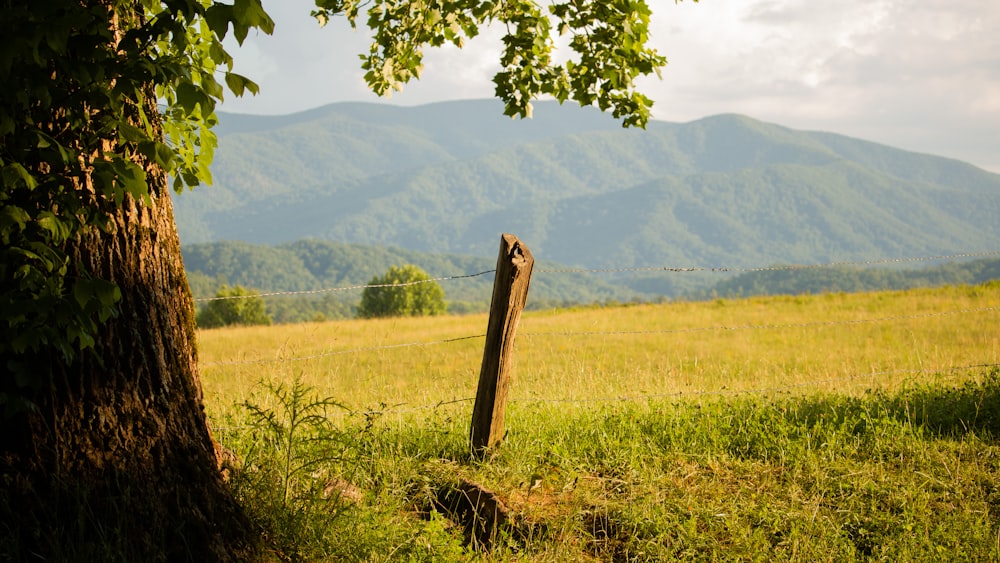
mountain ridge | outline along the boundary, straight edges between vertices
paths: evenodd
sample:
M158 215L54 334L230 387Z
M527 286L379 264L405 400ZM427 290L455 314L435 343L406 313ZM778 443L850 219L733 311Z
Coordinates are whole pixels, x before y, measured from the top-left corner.
M334 104L288 116L248 116L220 113L219 146L213 170L218 185L175 198L178 226L185 244L227 239L276 245L307 237L358 244L392 246L418 251L492 256L499 232L514 232L545 260L586 267L721 263L737 265L914 256L992 250L1000 247L1000 229L991 218L1000 216L1000 176L953 159L916 153L832 133L797 130L735 114L723 114L683 123L652 122L646 131L623 130L615 120L595 110L540 102L532 120L514 122L501 115L500 102L478 100L409 107L359 103Z

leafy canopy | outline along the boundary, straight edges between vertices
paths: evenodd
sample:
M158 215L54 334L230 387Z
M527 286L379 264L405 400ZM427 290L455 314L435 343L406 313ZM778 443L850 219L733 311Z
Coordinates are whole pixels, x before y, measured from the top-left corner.
M109 282L73 267L66 245L98 230L115 231L115 219L122 211L166 195L150 189L154 176L171 175L177 191L210 179L208 166L217 141L210 129L216 122L215 105L224 95L218 76L237 95L258 90L253 82L232 72L232 58L221 44L230 29L240 43L254 27L270 34L273 24L257 0L237 0L229 5L203 0L106 0L97 3L66 0L21 0L6 3L0 14L0 169L0 345L0 357L57 351L63 361L70 361L79 350L93 346L97 326L115 314L121 292ZM17 386L39 385L29 376Z
M505 102L507 116L531 117L531 100L548 94L563 102L571 99L583 105L596 105L603 110L609 110L627 126L644 126L649 118L652 101L637 90L635 82L638 77L658 72L667 60L648 45L650 10L645 0L555 0L546 9L533 0L430 0L407 2L392 0L316 0L317 10L312 12L322 25L335 16L345 16L351 25L356 27L363 8L367 7L366 26L375 32L369 53L361 57L367 83L378 95L387 95L422 73L423 47L450 44L462 47L466 39L475 37L484 25L499 24L506 30L500 62L503 67L494 77L496 95ZM568 46L572 54L561 64L554 59L556 35L568 37Z
M357 314L359 318L370 318L400 316L430 316L444 314L447 310L444 291L438 282L432 280L426 272L414 265L405 265L400 267L393 266L382 276L375 276L363 291Z

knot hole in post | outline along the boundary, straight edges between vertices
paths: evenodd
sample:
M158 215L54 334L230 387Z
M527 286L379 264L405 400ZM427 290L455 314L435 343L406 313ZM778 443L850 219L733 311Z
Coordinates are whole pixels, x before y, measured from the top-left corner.
M511 258L520 258L523 254L519 242L514 244L511 250Z

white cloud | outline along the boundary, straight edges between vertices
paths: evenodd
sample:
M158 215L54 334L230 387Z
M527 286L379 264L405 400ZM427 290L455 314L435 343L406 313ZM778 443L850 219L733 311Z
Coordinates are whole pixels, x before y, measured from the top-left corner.
M642 86L657 103L654 113L660 120L687 121L718 113L735 112L793 127L833 131L910 149L963 159L1000 172L1000 14L1000 3L977 0L838 0L709 0L679 3L650 1L655 13L651 33L656 47L670 59L662 80L646 79ZM365 88L357 54L368 50L366 35L350 30L341 20L322 30L308 14L312 3L304 0L265 3L277 23L274 37L252 37L243 49L234 50L239 69L260 82L263 90L257 98L226 102L225 110L258 113L290 113L341 100L379 100ZM451 99L492 96L499 32L488 31L461 50L450 48L428 50L422 79L394 95L390 102L408 105Z
M694 119L711 113L736 112L795 127L830 130L915 150L960 158L1000 172L1000 111L1000 41L992 30L1000 29L1000 6L967 0L906 3L895 1L718 0L658 10L655 36L672 61L661 82L648 85L659 105L657 117L674 120Z

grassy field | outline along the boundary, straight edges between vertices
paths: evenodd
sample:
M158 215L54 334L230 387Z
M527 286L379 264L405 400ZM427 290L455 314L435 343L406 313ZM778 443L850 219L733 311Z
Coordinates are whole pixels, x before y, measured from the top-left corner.
M487 319L483 316L355 321L202 331L199 347L207 409L218 438L241 458L231 470L234 489L266 529L275 559L596 561L719 560L997 560L1000 556L1000 433L1000 352L1000 283L981 286L852 295L843 294L594 308L525 313L519 330L505 445L485 461L471 460L466 442ZM487 548L472 540L443 499L466 483L483 486L505 505L507 519Z

